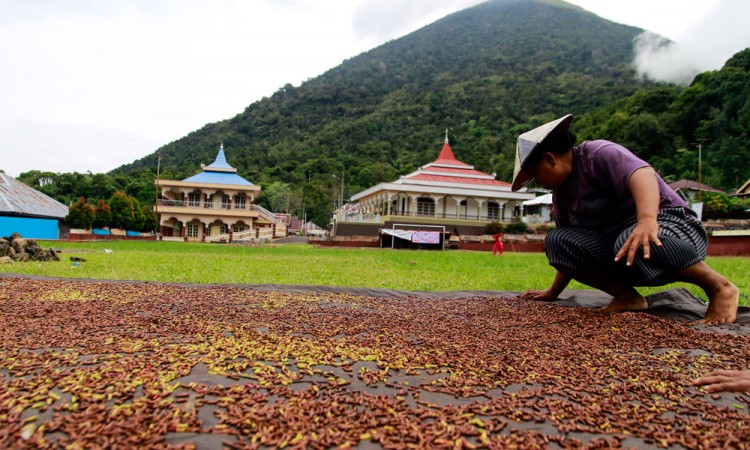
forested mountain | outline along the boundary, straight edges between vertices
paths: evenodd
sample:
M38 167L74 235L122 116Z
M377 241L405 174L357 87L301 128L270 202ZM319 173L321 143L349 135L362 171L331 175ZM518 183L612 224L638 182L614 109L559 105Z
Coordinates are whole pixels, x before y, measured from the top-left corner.
M747 67L740 62L730 75L724 70L700 75L689 89L637 81L632 67L633 39L643 30L610 22L580 8L557 0L493 0L451 15L420 30L352 58L297 87L288 84L270 96L252 104L235 117L206 126L157 150L162 155L161 168L163 178L183 179L198 171L201 163L211 163L223 141L228 161L247 179L262 186L261 203L275 211L301 214L302 208L320 225L326 224L345 175L345 198L380 181L390 181L436 158L448 127L451 145L458 158L502 180L510 181L517 134L569 112L577 116L574 126L580 137L621 139L636 151L655 157L676 174L686 172L674 156L679 149L687 164L692 143L702 138L707 146L720 146L714 157L730 147L739 154L734 161L747 161L747 119L735 126L729 139L724 122L739 110L748 115ZM153 203L153 185L157 164L156 152L106 174L109 183L117 186L131 180L129 193L144 203ZM748 177L747 169L734 165L738 178ZM717 176L716 187L728 187L731 181ZM99 190L89 182L89 191ZM54 189L54 181L44 189Z
M632 39L642 30L609 22L577 7L558 1L516 0L495 0L451 15L431 25L348 60L320 76L295 87L289 85L249 107L234 118L209 125L160 149L163 167L179 177L194 173L202 162L209 163L223 140L229 161L248 179L265 187L275 181L289 184L292 208L299 210L303 201L320 222L330 213L337 180L330 175L345 172L347 196L378 182L396 178L437 157L447 127L458 158L507 181L511 176L515 138L519 131L568 111L578 114L611 103L634 92L638 86L629 63L632 58ZM145 169L153 171L157 163L154 154L114 171L122 174Z

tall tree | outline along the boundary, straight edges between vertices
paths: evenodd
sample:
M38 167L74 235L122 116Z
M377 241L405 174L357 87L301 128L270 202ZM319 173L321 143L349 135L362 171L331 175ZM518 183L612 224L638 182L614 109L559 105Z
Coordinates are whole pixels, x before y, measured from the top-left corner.
M69 212L64 221L72 228L83 229L91 229L93 219L94 215L94 211L90 204L87 203L84 197L81 197L69 207Z
M94 210L93 226L96 228L109 227L112 220L112 217L109 205L108 206L104 199L99 199L96 206Z
M111 225L113 228L126 229L132 229L134 218L133 204L128 196L124 192L118 191L113 194L108 203L111 211Z

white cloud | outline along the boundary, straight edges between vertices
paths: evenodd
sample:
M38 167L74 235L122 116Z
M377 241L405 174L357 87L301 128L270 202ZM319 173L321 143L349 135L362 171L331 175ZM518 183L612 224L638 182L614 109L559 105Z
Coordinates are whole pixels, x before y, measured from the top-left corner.
M671 82L684 85L689 84L698 73L719 68L735 53L750 46L750 28L747 23L750 12L750 3L745 0L720 0L714 4L713 8L690 28L677 37L675 41L667 44L652 34L645 33L638 37L635 62L639 75L650 79Z

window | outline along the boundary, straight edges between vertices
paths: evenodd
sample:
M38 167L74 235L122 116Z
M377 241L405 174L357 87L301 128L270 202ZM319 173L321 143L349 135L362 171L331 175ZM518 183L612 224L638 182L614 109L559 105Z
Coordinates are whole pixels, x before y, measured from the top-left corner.
M224 209L230 209L230 199L229 195L223 195L222 199L222 203L221 208Z
M500 208L498 203L494 202L488 202L488 220L496 221L499 220L499 214Z
M228 233L228 229L227 225L221 225L220 228L219 234L226 234Z
M235 197L235 209L246 209L246 195L242 194Z
M200 225L196 224L189 223L186 228L188 237L198 237L199 230L199 226Z
M240 233L244 231L244 226L240 225L234 225L232 229L233 229L233 233Z
M433 200L429 198L419 198L417 201L417 215L424 216L434 216L435 212L435 204Z
M194 192L188 194L188 205L191 207L196 207L200 206L200 200L201 194L196 192Z

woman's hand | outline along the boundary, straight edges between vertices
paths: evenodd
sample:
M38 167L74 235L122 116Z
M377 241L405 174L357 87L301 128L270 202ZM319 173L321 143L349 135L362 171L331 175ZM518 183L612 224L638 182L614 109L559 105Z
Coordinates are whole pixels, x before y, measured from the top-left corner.
M705 386L707 392L720 392L724 391L735 392L750 392L750 370L716 370L705 375L693 381L693 385Z
M557 299L557 295L556 295L549 290L527 290L516 297L520 299L539 301L553 301Z
M640 218L635 227L628 238L615 256L615 262L619 261L626 256L626 265L631 266L635 258L638 249L643 248L643 258L647 260L651 257L651 252L650 246L651 242L660 247L662 244L658 236L659 227L655 217L641 220Z
M516 298L529 300L542 301L555 301L567 286L572 279L558 270L555 275L552 285L547 290L528 290L518 295Z
M626 257L626 265L631 267L639 247L643 249L643 258L648 260L651 256L650 245L652 241L656 246L663 246L658 236L659 228L657 221L659 210L660 195L656 172L649 165L636 170L632 174L629 181L629 187L635 203L637 215L637 224L624 244L619 250L615 257L615 263Z

